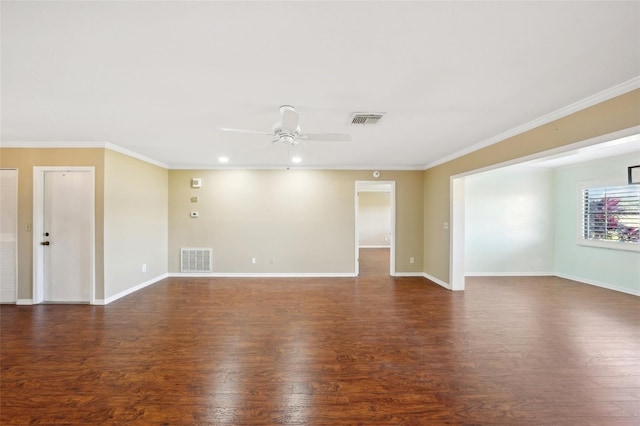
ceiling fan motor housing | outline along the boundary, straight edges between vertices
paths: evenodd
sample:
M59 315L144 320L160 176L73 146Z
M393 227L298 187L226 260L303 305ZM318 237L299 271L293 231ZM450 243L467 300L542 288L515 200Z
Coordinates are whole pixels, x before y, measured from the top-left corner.
M273 125L273 129L271 133L262 132L251 130L245 130L229 128L220 128L221 130L234 132L247 133L254 133L272 136L276 136L277 139L272 142L276 142L286 143L290 145L298 145L300 141L351 141L351 136L346 134L328 133L322 134L318 133L310 134L303 134L299 125L299 115L293 106L287 105L280 106L281 119Z
M294 135L288 134L280 134L278 140L280 142L287 143L293 145L297 145L298 141Z

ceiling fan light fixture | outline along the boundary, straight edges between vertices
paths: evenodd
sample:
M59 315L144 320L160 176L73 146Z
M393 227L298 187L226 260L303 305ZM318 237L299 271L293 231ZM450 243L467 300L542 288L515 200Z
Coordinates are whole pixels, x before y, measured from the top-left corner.
M290 144L294 144L295 139L294 138L292 135L284 134L282 135L280 135L279 141L285 143Z
M221 163L227 163L229 162L229 158L225 156L222 156L218 157L218 162Z

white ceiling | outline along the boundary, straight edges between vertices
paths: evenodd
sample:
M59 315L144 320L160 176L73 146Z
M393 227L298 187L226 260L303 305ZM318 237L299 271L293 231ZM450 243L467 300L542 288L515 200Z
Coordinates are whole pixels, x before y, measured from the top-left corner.
M397 1L311 2L179 2L1 1L1 58L2 144L31 143L39 146L113 144L173 167L283 167L288 161L287 145L272 144L269 136L226 133L217 128L228 127L270 131L284 103L298 108L302 130L311 133L350 133L352 142L304 142L290 150L303 157L302 168L420 169L492 141L594 96L638 87L640 68L640 2L554 2L401 2ZM369 127L348 125L352 112L387 112L378 125ZM226 166L216 163L221 154L231 158Z

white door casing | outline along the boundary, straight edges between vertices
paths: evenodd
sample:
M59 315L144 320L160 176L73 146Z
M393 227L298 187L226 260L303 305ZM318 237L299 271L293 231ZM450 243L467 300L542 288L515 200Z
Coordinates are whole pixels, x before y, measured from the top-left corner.
M465 191L465 181L464 177L456 178L451 176L450 181L450 256L449 282L450 290L457 291L463 291L465 288Z

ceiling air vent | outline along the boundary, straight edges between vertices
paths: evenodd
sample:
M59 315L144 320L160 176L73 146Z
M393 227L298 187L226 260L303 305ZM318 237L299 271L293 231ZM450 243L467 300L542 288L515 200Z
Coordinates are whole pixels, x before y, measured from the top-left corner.
M382 117L383 117L384 113L353 113L351 123L353 125L370 125L377 124Z

